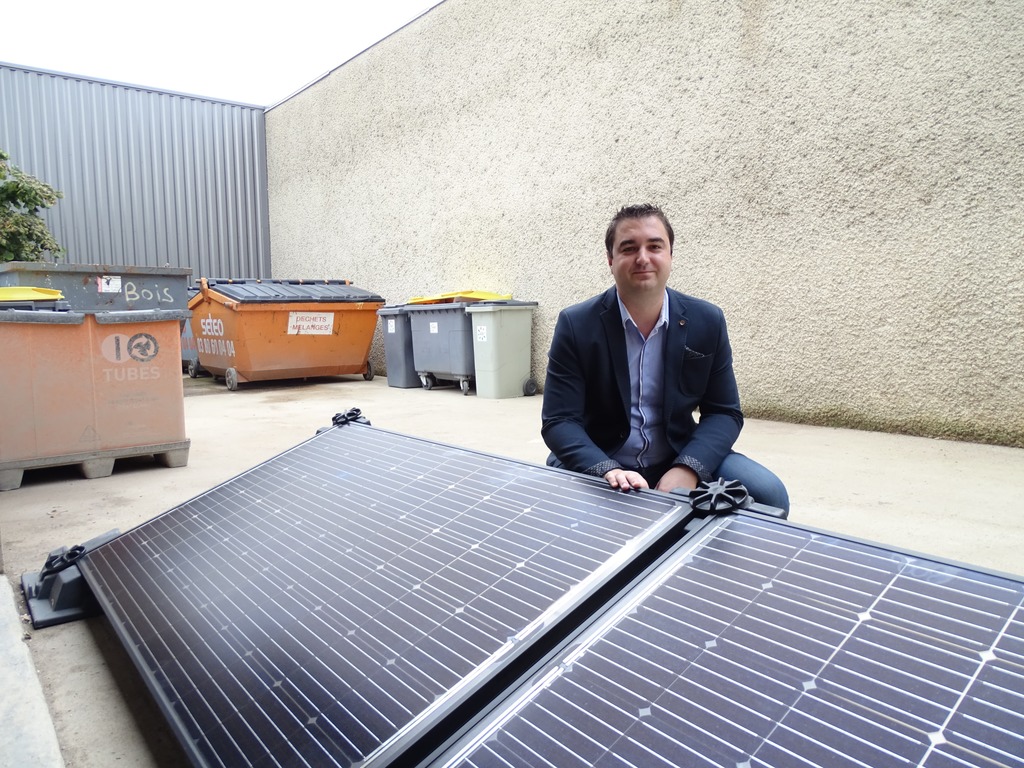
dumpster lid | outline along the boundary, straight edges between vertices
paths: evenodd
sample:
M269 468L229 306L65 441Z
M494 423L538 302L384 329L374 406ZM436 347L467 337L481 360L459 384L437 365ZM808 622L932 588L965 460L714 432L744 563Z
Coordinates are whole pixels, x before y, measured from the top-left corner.
M69 302L65 301L61 290L23 286L1 286L0 291L0 310L46 310L67 311L71 308Z
M346 280L274 280L242 279L238 280L206 279L209 288L226 297L242 303L355 302L384 302L383 298L376 294L353 285Z
M405 313L408 308L406 305L398 304L400 305L385 305L377 310L377 314L381 316L399 315Z
M501 294L483 291L472 290L438 294L433 296L417 297L410 298L406 304L429 304L463 302L471 302L491 300L507 300L512 298L512 294Z
M44 288L23 286L2 286L0 289L0 301L8 302L19 301L53 301L65 298L60 290Z
M425 313L429 312L442 313L451 313L457 311L464 311L469 307L475 305L475 302L445 302L441 303L409 304L403 306L403 311L410 313Z
M187 276L191 274L191 268L171 267L156 267L125 265L101 264L82 264L32 261L30 262L12 262L0 263L0 273L44 274L49 273L63 273L73 275L83 274L87 275L102 274L164 277L175 276Z
M495 311L506 308L518 309L525 308L532 308L538 306L538 302L534 301L512 300L503 300L499 301L482 301L471 304L466 307L466 311L471 313L476 312Z

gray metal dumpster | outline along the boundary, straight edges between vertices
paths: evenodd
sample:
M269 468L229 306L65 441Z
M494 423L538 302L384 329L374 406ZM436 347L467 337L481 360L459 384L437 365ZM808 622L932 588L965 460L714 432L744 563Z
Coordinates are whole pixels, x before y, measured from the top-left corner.
M164 268L85 264L60 264L49 262L8 262L0 264L0 286L28 286L59 290L72 310L88 314L109 311L162 310L186 310L188 305L188 283L191 270L186 268Z

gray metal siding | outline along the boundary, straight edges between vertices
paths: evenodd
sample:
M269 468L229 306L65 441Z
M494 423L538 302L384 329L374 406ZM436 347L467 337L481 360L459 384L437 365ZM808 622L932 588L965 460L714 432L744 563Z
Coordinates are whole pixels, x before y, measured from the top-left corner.
M195 277L270 277L265 127L262 108L0 63L0 147L9 153L13 164L63 192L64 198L44 215L71 263L191 268Z

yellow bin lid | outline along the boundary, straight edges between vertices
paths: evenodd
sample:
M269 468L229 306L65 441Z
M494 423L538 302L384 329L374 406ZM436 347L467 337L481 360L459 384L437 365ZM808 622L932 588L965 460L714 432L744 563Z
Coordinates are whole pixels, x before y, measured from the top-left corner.
M512 298L512 294L500 294L483 291L468 290L441 294L433 296L411 298L405 303L410 304L423 304L465 302L487 301L508 300Z
M43 288L20 286L0 287L0 301L52 301L63 299L63 295L60 290Z

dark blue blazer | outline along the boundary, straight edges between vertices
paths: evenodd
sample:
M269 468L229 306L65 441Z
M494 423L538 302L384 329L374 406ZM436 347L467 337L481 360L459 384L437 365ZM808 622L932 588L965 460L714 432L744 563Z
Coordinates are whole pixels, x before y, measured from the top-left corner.
M601 475L619 465L609 457L623 445L629 434L630 383L625 337L614 286L603 294L563 310L558 317L550 349L543 399L542 435L552 454L547 463L588 474ZM678 456L674 463L688 465L707 482L734 445L743 423L723 310L713 304L669 289L669 316L665 352L664 413L669 443ZM700 410L699 424L694 419L694 410Z

